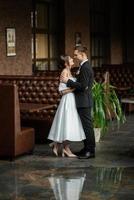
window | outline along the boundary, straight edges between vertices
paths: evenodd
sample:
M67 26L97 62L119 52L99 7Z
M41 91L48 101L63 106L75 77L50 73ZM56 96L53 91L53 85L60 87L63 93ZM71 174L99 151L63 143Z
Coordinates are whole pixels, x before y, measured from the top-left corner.
M90 31L91 51L91 63L93 67L101 67L101 65L108 62L109 58L110 45L109 34L109 10L108 1L106 0L91 0L90 3Z
M60 0L36 0L34 6L33 4L34 8L33 15L31 16L32 26L32 31L33 35L32 40L32 55L33 65L34 71L41 70L41 71L48 70L57 70L58 63L57 63L59 56L59 6L58 7Z

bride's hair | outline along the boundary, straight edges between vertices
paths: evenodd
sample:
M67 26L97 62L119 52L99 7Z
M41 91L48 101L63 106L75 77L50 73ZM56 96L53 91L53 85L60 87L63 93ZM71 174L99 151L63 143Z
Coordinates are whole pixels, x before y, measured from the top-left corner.
M63 60L64 62L68 62L70 57L69 55L62 55L60 56L61 60Z
M69 60L70 56L68 55L61 55L60 58L60 65L61 67L65 67L65 63L69 64Z

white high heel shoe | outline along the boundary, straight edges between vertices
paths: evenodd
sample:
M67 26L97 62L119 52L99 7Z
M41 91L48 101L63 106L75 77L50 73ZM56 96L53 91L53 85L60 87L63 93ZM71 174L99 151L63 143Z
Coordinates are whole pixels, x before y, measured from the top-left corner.
M58 157L58 145L54 142L53 142L48 145L51 147L54 154L54 155Z
M76 158L77 156L76 155L72 153L68 153L64 148L62 151L62 157L65 157L66 156L70 158Z

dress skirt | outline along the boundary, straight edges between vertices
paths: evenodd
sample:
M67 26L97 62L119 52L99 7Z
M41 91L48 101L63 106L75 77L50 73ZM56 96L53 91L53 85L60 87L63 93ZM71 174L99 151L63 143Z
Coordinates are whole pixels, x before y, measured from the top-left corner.
M85 139L85 135L80 118L78 114L76 106L74 93L70 93L63 95L60 102L54 118L49 134L47 138L53 141L61 143L66 140L71 141L81 141Z

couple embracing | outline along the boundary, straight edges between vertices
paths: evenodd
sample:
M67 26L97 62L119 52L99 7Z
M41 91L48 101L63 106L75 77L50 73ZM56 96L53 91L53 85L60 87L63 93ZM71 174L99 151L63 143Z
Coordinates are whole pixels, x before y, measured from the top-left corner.
M62 156L73 157L77 157L81 159L95 158L95 142L94 133L91 115L92 103L92 92L93 76L93 72L88 60L87 55L87 48L85 47L79 46L74 48L74 59L78 60L80 64L77 72L74 78L71 73L71 68L73 68L74 63L72 58L69 56L60 56L64 64L64 68L60 75L60 79L59 90L62 95L62 97L54 118L52 126L49 133L48 138L53 141L50 145L54 153L57 157L62 146ZM73 153L70 149L68 141L83 141L84 142L84 146L79 152Z

